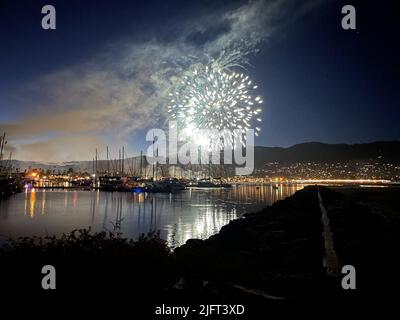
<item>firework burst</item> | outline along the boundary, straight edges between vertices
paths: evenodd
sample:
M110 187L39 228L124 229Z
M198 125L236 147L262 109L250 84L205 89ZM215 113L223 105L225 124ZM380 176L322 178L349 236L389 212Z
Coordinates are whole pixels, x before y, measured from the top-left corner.
M234 136L245 133L247 129L250 129L254 118L261 123L260 113L261 111L262 98L254 94L257 87L247 75L212 66L197 66L189 73L183 77L173 93L170 93L170 101L167 109L170 119L176 121L178 130L193 141L201 145L209 143L211 137L208 137L201 134L205 129L223 131L229 135L225 137L228 143L232 143ZM255 126L255 134L258 135L260 128Z

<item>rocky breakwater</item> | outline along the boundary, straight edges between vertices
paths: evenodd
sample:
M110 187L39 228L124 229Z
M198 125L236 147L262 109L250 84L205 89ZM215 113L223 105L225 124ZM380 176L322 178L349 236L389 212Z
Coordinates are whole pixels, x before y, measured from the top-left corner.
M213 302L217 299L225 299L229 301L236 296L241 302L247 299L274 300L301 299L320 296L326 293L326 271L323 266L322 259L324 252L324 244L322 236L321 212L318 203L318 189L314 187L307 187L290 197L264 209L260 212L246 214L243 218L231 221L228 225L224 226L219 233L206 240L191 239L184 245L174 251L183 276L177 287L181 288L184 296L197 298L212 297Z

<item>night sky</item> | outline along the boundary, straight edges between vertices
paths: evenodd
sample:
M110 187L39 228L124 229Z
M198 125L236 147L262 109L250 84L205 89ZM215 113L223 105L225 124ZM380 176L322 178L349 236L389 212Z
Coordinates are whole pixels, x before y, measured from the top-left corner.
M330 143L356 143L400 139L399 41L398 26L400 13L394 9L394 1L371 2L367 1L297 1L287 0L265 1L56 1L0 1L0 130L8 133L8 151L12 151L15 159L54 161L87 160L92 158L96 147L104 152L106 144L115 153L119 146L125 145L129 155L147 147L144 137L147 130L162 123L165 115L166 95L178 65L188 56L204 57L205 53L216 55L226 43L234 43L246 38L256 39L259 52L248 56L250 65L246 70L258 85L258 92L264 99L260 136L256 140L257 145L285 147L304 142L315 141ZM44 31L41 27L41 7L46 4L53 4L57 11L57 29ZM341 7L346 4L355 5L357 14L357 30L343 30L341 26Z

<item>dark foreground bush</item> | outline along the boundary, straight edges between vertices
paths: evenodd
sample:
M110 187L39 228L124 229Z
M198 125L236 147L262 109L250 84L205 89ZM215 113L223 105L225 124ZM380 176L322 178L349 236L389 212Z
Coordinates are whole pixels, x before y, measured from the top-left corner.
M131 297L138 296L143 297L150 296L154 297L161 293L163 289L173 284L177 279L175 264L173 256L165 241L160 238L158 233L151 233L146 236L142 235L138 240L128 240L117 234L103 232L92 233L87 229L73 231L58 238L53 236L43 237L26 237L11 241L0 249L0 281L3 291L9 292L14 291L23 292L38 291L42 292L41 283L42 276L41 271L44 265L53 265L56 269L57 291L87 294L93 293L100 294L108 294L112 291L116 293L119 289L130 292Z

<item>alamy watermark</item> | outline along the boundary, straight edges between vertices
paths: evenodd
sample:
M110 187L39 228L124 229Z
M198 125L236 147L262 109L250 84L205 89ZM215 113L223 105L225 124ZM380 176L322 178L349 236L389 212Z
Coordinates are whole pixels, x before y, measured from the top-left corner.
M147 150L146 157L147 161L151 164L190 165L214 164L235 165L235 175L251 175L254 169L254 129L249 129L245 130L241 129L237 129L232 131L211 129L198 129L192 132L178 132L176 122L170 120L169 125L168 132L155 128L148 131L146 135L146 141L152 142Z
M42 18L41 22L41 25L44 30L55 30L56 28L56 10L54 6L52 5L46 5L42 7L41 13L46 15Z
M53 290L56 289L56 270L54 266L52 265L44 265L42 268L41 273L45 275L42 279L41 284L42 288L45 290L49 290L49 289Z
M344 14L344 15L341 22L342 28L345 30L355 30L356 28L356 10L354 6L350 5L346 5L342 7L341 13Z

